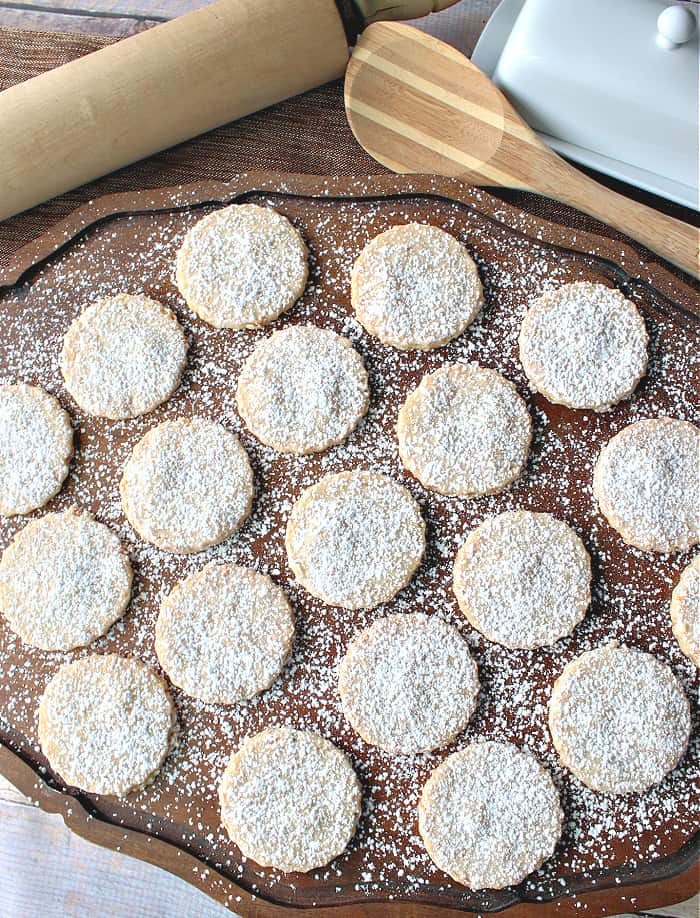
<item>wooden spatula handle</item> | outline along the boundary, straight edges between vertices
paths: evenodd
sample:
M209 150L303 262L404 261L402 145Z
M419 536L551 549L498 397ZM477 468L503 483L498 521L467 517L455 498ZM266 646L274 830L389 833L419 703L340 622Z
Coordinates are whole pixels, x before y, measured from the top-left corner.
M369 154L396 172L433 172L460 177L473 184L528 189L571 205L625 233L691 275L698 278L698 230L623 197L577 171L542 142L488 77L454 48L406 24L383 22L369 25L358 40L346 73L345 99L348 118L355 136Z
M557 160L556 167L548 178L546 188L535 189L576 208L624 233L696 278L700 278L700 229L658 212L649 207L606 188L561 160Z

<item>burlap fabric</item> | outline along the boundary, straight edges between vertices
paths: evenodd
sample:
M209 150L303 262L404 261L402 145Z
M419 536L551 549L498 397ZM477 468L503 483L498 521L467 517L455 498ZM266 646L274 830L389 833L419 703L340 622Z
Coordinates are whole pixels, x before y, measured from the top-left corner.
M337 81L248 117L118 171L0 224L0 268L10 254L86 201L108 193L174 185L204 179L226 179L238 172L268 170L334 175L377 174L388 171L367 155L354 139L346 120L343 105L342 83ZM0 90L104 46L115 39L101 36L0 29ZM501 198L552 221L617 237L615 232L563 205L525 193L501 190L496 192ZM681 218L692 219L690 212L662 203L662 209Z

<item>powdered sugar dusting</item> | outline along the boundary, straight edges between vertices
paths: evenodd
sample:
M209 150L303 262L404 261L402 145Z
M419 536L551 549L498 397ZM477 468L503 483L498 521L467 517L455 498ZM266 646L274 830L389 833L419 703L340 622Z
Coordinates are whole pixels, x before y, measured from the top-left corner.
M585 614L590 602L591 565L589 556L579 536L563 522L548 514L539 514L526 511L510 511L486 520L468 538L457 554L454 572L454 589L460 607L474 627L491 640L512 648L531 648L549 645L569 634Z
M225 539L238 529L250 512L253 490L252 472L247 455L236 436L222 426L204 418L195 417L166 422L150 430L136 445L124 471L120 484L120 492L125 515L139 534L148 541L166 550L182 553L198 552Z
M390 753L411 754L430 751L447 744L465 728L475 709L479 685L476 665L463 638L455 628L438 617L416 613L388 616L377 621L354 638L338 667L338 687L344 714L365 741Z
M362 251L353 268L352 277L352 303L358 318L364 327L386 344L403 349L431 349L446 343L458 335L471 323L482 305L482 288L476 266L467 249L448 233L434 226L414 223L394 227L373 239Z
M244 853L260 864L285 870L306 872L323 866L343 852L354 832L361 809L361 791L359 782L346 755L329 741L312 732L278 728L265 731L249 739L231 759L222 779L220 797L224 825Z
M671 615L674 635L684 653L694 662L696 666L700 667L700 553L693 560L683 572L678 583L673 592L671 606Z
M407 584L421 560L425 549L425 525L418 506L409 491L385 475L369 471L355 471L328 476L305 490L291 510L285 540L289 564L300 583L311 593L331 605L350 609L372 608L389 601Z
M175 708L162 679L140 661L111 654L90 656L62 667L46 688L39 707L38 732L42 749L53 767L70 784L77 785L94 793L123 795L149 782L157 772L168 752L176 726Z
M530 305L523 321L519 339L520 358L531 385L553 402L576 408L586 408L598 411L605 410L631 394L646 370L648 337L644 321L635 305L617 290L602 284L577 282L549 291Z
M449 875L474 889L499 889L518 882L538 867L552 854L560 836L563 818L558 792L550 776L533 757L510 744L481 741L452 754L432 774L424 788L419 805L419 829L433 860Z
M347 339L330 330L311 326L293 326L280 330L261 342L245 362L238 380L237 407L246 424L263 443L282 452L305 453L321 451L344 440L366 412L369 404L368 377L362 358Z
M293 305L304 289L308 272L306 247L298 230L282 215L269 208L263 208L253 205L231 205L208 214L189 230L177 254L177 284L188 305L203 319L214 326L235 328L267 324Z
M262 194L250 196L256 203L277 208L301 228L311 250L311 279L301 300L275 327L313 323L345 335L365 358L373 401L364 421L343 444L323 454L284 457L259 443L243 426L235 410L235 383L246 356L269 331L218 331L197 320L186 307L172 280L174 257L185 233L212 205L110 219L88 231L2 299L3 327L0 342L4 380L40 383L67 401L56 363L62 337L81 303L120 291L145 292L172 308L192 340L188 368L174 397L148 417L110 424L75 411L80 445L71 473L51 510L79 503L110 524L127 543L137 574L135 594L127 615L93 646L100 652L134 653L155 666L154 624L160 603L173 585L209 561L234 561L270 574L287 592L299 619L292 659L270 691L233 708L201 703L173 687L182 727L179 743L152 785L125 802L91 797L88 806L106 820L166 839L205 861L190 876L199 888L217 887L235 911L237 890L226 885L228 876L260 898L305 905L389 898L431 901L482 912L503 907L517 898L552 900L634 875L641 866L658 874L678 869L672 857L693 835L700 821L698 733L678 768L645 794L613 799L588 790L561 766L546 729L547 703L553 680L574 655L614 639L648 650L668 664L686 685L696 718L697 671L672 638L669 612L670 594L689 555L650 556L625 546L600 515L591 487L592 468L604 442L633 420L667 414L699 423L700 323L642 284L631 282L622 290L642 310L651 338L649 371L631 400L604 414L568 411L530 393L517 355L517 335L528 303L547 290L575 279L624 285L624 277L596 257L578 257L531 241L532 221L524 215L509 230L470 208L418 193L392 199L342 200L329 182L330 199ZM446 755L478 738L510 741L529 750L552 772L567 812L563 838L553 857L516 890L476 893L452 881L432 864L417 833L416 808L423 783ZM275 724L315 730L330 738L351 757L364 788L364 812L347 853L308 877L288 876L245 859L220 825L217 788L231 753L249 736ZM344 719L337 694L337 662L358 630L387 614L418 611L440 615L466 636L478 665L482 688L477 709L464 734L450 748L421 756L389 756L363 742ZM296 584L285 559L284 536L289 509L304 489L329 473L369 466L400 480L416 497L427 523L428 549L409 586L385 607L371 612L330 609ZM455 554L467 535L488 516L515 508L550 512L574 524L595 561L592 608L571 637L541 650L509 650L485 640L460 613L450 585ZM527 469L507 493L470 500L447 498L425 490L401 469L394 427L399 407L423 376L444 363L476 361L504 373L524 393L535 425ZM122 515L117 486L122 468L139 438L157 422L191 414L203 415L238 433L251 459L258 487L251 517L235 537L201 555L175 557L140 540ZM397 353L365 333L353 315L348 296L352 264L367 241L392 225L418 220L443 226L475 254L484 283L486 306L467 332L440 351ZM46 654L25 648L0 621L0 731L31 762L46 767L36 750L35 704L46 683L61 663L84 653ZM24 521L2 520L0 532L4 546ZM357 180L357 194L373 194L373 183ZM61 786L49 770L46 779Z
M681 684L670 669L650 654L612 644L607 647L589 651L568 663L553 688L549 709L549 724L554 744L563 762L581 781L594 790L609 794L623 794L643 791L661 780L679 762L687 747L691 726L689 705Z
M211 564L174 587L161 606L155 629L155 649L161 664L171 680L189 694L206 702L234 704L269 688L279 674L290 653L294 637L294 616L282 589L268 577L249 568L231 564L223 565Z
M117 536L88 513L70 508L62 513L51 513L30 521L17 533L0 560L0 607L11 628L28 644L46 650L65 650L86 645L103 634L125 611L131 594L132 578L131 566Z
M620 431L602 450L595 467L594 488L602 511L612 526L621 534L625 541L643 550L664 552L689 549L700 541L700 427L670 417L639 421Z
M185 366L188 342L172 311L148 297L119 293L88 306L70 325L64 338L60 358L60 365L67 389L83 410L92 414L113 419L127 418L150 412L173 394L178 385Z
M18 383L0 386L0 513L6 516L24 514L44 505L60 488L68 473L70 460L73 454L73 432L69 417L54 397L40 388Z
M496 371L473 364L446 364L436 371L424 377L417 389L410 394L399 413L397 427L400 456L406 468L414 474L426 488L448 495L475 496L503 490L520 474L527 460L531 438L532 424L526 405L513 385Z

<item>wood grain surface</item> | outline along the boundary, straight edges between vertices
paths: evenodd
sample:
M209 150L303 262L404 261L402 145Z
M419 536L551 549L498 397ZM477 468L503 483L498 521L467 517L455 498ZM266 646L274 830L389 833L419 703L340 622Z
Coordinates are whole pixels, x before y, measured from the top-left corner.
M534 234L541 242L587 251L606 260L601 264L609 264L611 259L620 259L631 269L642 272L651 284L672 284L675 292L669 291L673 298L695 310L696 298L691 287L678 282L660 265L643 269L631 248L618 249L618 244L607 238L583 233L578 229L566 229L559 225L538 221ZM114 211L119 212L134 210L162 209L173 194L173 190L164 189L157 192L152 191L101 199L82 212L50 231L18 257L6 280L10 282L32 263L62 245L81 227ZM63 811L75 830L111 847L132 851L136 856L150 858L142 843L143 835L121 829L113 830L108 838L104 822L85 819L93 805L87 810L81 800L54 794L46 795L36 789L37 785L30 769L24 765L25 778L16 770L2 767L6 774L13 776L19 786L29 795L41 794L42 803L52 812ZM434 191L438 190L434 182L439 182L439 195L465 200L465 196L476 205L478 200L479 214L487 207L492 218L497 212L499 220L515 224L520 232L526 232L533 218L504 205L493 198L449 180L424 178L411 179L411 188L415 191L425 183ZM644 886L636 886L634 891L622 890L612 897L616 908L635 905L638 901L648 906L672 899L682 889L686 895L695 888L692 875L687 871L681 886L673 885L662 894ZM280 177L258 175L247 178L257 189L284 188L327 193L329 180L310 176ZM191 196L186 200L213 201L224 195L227 200L233 192L231 187L209 182L192 186L185 192L175 192L178 205L182 205L183 193ZM372 178L372 194L391 193L405 187L406 180L391 176ZM150 856L181 876L191 876L191 865L178 866L177 858L159 848L159 852ZM356 195L362 191L357 179L334 179L334 198L343 193ZM572 904L567 899L562 905L562 910L571 915L573 908L587 905L581 900ZM391 910L395 915L418 914L409 906L404 912L397 903L399 910ZM330 243L330 251L346 251L346 246ZM601 890L593 911L605 903L599 898L606 893ZM537 907L537 911L529 910L528 914L539 917L544 908ZM118 818L125 824L129 824L125 810ZM306 221L305 225L307 234L316 223ZM8 682L13 691L22 691L19 685ZM202 871L201 883L206 884L204 877L210 871ZM114 237L110 235L110 250L114 245ZM260 914L270 914L261 905ZM129 227L129 239L133 236L133 226ZM212 885L213 894L218 895L220 891ZM107 823L112 822L115 815L110 809L111 816ZM250 911L250 901L245 914L258 913ZM482 240L491 238L490 230ZM608 898L607 909L613 903ZM30 759L34 755L27 750ZM323 914L330 915L327 908Z
M61 916L136 916L140 918L168 918L172 916L196 916L200 918L224 918L232 914L183 881L154 866L90 844L69 831L59 817L38 810L4 778L0 777L0 910L3 918L32 918L36 915ZM124 36L140 31L168 18L204 5L207 0L34 0L30 2L0 0L0 26ZM499 0L467 0L419 25L427 31L470 54L486 20ZM696 918L700 912L700 898L696 896L688 902L653 913L677 918Z

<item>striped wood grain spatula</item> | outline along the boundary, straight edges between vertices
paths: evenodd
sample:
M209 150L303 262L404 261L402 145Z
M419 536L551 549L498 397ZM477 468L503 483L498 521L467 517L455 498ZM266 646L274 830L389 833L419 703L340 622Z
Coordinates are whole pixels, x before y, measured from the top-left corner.
M458 177L472 184L511 187L539 193L573 206L625 233L697 278L699 273L699 230L615 193L573 168L539 140L489 78L456 49L414 28L399 23L384 22L368 25L358 40L347 69L345 84L345 104L349 122L357 140L373 158L399 173L434 173Z

